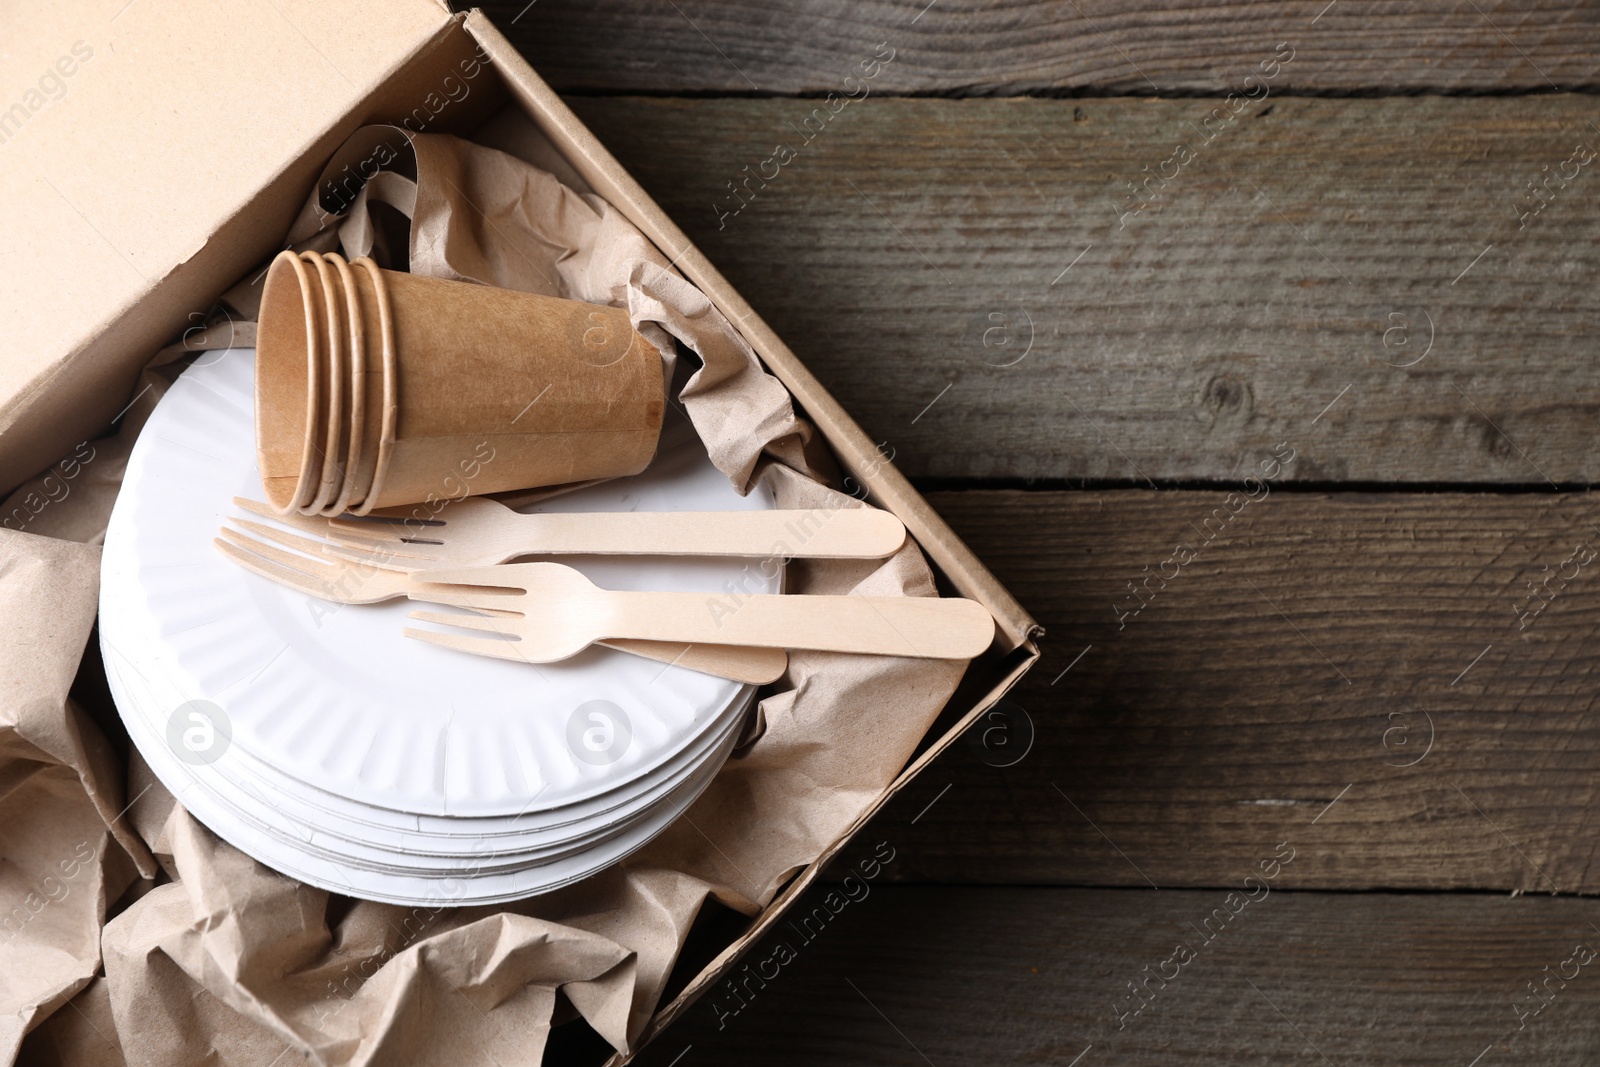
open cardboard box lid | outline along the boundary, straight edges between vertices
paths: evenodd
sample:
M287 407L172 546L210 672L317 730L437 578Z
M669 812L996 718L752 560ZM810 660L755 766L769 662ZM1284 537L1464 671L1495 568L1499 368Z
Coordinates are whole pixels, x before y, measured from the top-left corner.
M65 455L77 441L100 435L125 403L138 368L160 346L203 317L221 286L242 275L283 232L312 180L307 151L364 103L381 94L390 75L445 32L454 17L436 0L284 0L173 5L154 0L72 0L46 5L6 5L0 16L0 184L7 197L0 232L0 442L0 493Z

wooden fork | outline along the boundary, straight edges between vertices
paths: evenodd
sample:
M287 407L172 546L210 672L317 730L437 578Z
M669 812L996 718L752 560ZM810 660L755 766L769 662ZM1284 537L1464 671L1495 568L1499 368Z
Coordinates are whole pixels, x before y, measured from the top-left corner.
M255 537L224 527L213 543L233 561L259 575L312 596L342 604L368 604L403 598L471 608L462 598L472 592L452 585L432 583L419 575L396 569L370 553L364 562L329 558L324 552L333 546L237 517L233 521ZM784 651L765 648L641 640L602 641L605 646L655 660L749 684L764 684L779 678L788 665ZM294 524L304 528L327 520L307 519ZM286 552L269 541L296 550Z
M495 612L492 616L413 611L410 617L496 635L477 637L407 628L407 636L472 653L537 663L563 660L593 643L621 639L705 642L926 658L970 659L982 653L993 640L995 625L991 614L978 602L956 598L789 595L731 595L684 592L607 591L597 588L577 570L559 564L544 562L469 568L443 568L426 572L430 581L455 584L461 591L455 605Z
M671 555L769 558L884 558L899 550L905 539L905 526L891 513L867 507L828 509L714 512L622 512L521 514L487 497L471 497L453 501L428 517L408 516L406 508L362 519L336 518L328 521L327 536L342 543L463 566L497 564L525 555Z

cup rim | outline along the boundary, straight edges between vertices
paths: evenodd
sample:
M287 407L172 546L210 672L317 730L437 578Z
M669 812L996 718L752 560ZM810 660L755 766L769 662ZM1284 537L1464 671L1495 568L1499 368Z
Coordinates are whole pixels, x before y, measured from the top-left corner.
M369 256L361 256L351 264L366 271L372 280L380 327L383 387L383 409L377 458L371 483L361 503L350 510L353 515L362 516L369 514L379 498L392 455L398 410L397 369L393 319L388 289L380 267Z
M296 253L293 261L300 265L297 274L302 302L305 308L305 325L307 333L307 416L302 453L302 467L296 493L294 510L306 513L320 488L320 471L317 460L324 454L320 443L325 436L326 408L323 394L324 370L327 357L322 321L322 294L320 279L313 279L304 259Z
M347 413L345 470L339 491L322 513L329 516L339 515L349 509L358 496L365 497L358 484L365 434L366 347L365 324L354 275L347 261L338 253L326 252L322 257L335 268L344 297L349 355L349 398Z
M324 514L326 506L334 499L344 478L340 465L345 417L343 409L344 394L344 332L340 327L338 307L341 303L336 274L318 252L304 251L300 257L315 268L321 290L324 357L319 369L326 388L322 406L322 462L310 500L301 510L308 515Z

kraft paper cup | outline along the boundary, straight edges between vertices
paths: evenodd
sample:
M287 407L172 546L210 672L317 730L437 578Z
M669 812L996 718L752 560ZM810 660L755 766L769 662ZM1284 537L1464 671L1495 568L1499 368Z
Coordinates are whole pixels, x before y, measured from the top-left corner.
M386 294L394 362L386 382L385 424L372 488L358 511L635 474L647 467L657 448L665 402L660 353L633 329L625 310L462 282L440 280L372 268L381 312Z
M316 489L309 503L300 509L307 514L329 514L328 508L340 494L344 480L343 466L345 429L349 416L346 410L347 377L346 337L349 331L343 293L335 267L318 253L306 252L301 256L316 272L321 287L324 360L321 369L324 391L320 475Z
M320 282L296 252L284 251L273 260L266 279L259 316L255 398L258 464L265 494L272 506L285 515L308 503L320 481L320 444L323 414L321 378L323 317Z
M264 487L274 508L311 515L352 512L626 476L643 470L655 453L666 399L659 353L635 331L623 309L381 270L367 258L346 265L338 256L282 253L269 270L258 337L257 442Z
M393 325L388 293L383 281L383 273L368 256L355 260L358 299L366 328L368 400L363 437L362 458L356 474L356 488L351 507L355 514L364 515L370 512L381 494L383 472L387 467L394 439L397 398L396 360Z
M367 331L356 274L341 256L329 254L324 257L338 274L338 285L344 300L343 322L348 331L346 339L349 373L347 384L348 403L346 407L344 476L338 494L323 512L329 515L337 515L359 504L369 486L360 482L359 473L362 468L368 381L367 350L370 335Z
M308 313L307 360L305 377L310 415L302 448L302 469L297 492L296 507L301 513L311 514L312 505L321 487L321 476L328 425L327 393L328 385L327 365L329 337L325 295L319 272L301 256L306 268L302 297Z

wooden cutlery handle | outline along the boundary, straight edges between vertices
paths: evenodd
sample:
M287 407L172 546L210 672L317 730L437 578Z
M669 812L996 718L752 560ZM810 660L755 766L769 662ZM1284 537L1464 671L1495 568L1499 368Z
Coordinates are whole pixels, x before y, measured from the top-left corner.
M858 508L732 512L683 512L549 513L521 516L505 530L507 556L523 553L644 554L706 556L834 558L883 558L896 552L905 540L905 527L889 512L864 507Z
M972 659L987 649L993 638L995 622L987 610L975 601L950 598L777 595L733 596L729 595L639 592L602 592L605 638L622 637L947 659Z
M787 667L787 653L781 649L721 645L672 643L642 640L617 639L600 642L608 647L661 662L749 684L768 684L781 676Z

